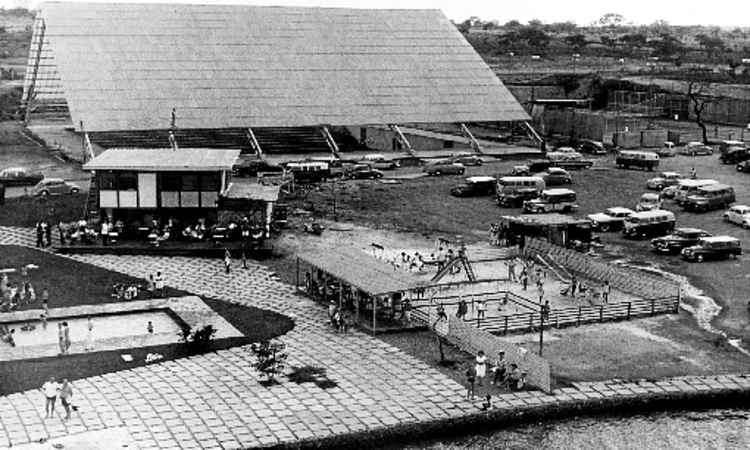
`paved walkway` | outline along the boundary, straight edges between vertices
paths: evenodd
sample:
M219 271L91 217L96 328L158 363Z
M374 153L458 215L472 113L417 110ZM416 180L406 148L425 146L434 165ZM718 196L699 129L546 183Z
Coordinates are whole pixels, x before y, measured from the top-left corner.
M230 275L224 274L220 261L180 257L163 257L78 255L74 259L138 277L160 270L166 275L167 284L198 294L273 310L295 318L296 327L280 339L288 345L290 366L320 366L338 386L325 390L311 383L297 384L285 380L279 385L267 388L260 385L251 366L253 359L245 346L75 381L75 401L80 411L67 423L58 418L44 420L42 392L30 391L0 397L0 445L15 446L44 438L55 438L110 428L118 430L125 428L139 448L194 448L209 449L251 447L359 431L370 431L396 424L455 417L477 412L477 405L464 400L464 388L428 365L371 336L356 332L341 336L326 329L324 308L294 294L294 288L281 282L263 266L254 263L248 271L237 269ZM551 396L538 392L509 393L495 398L495 408L517 411L541 405L607 397L634 397L643 393L696 392L714 388L750 390L750 378L741 375L702 378L690 377L654 383L632 383L614 382L590 383L554 391ZM0 227L0 244L30 244L33 238L29 230Z

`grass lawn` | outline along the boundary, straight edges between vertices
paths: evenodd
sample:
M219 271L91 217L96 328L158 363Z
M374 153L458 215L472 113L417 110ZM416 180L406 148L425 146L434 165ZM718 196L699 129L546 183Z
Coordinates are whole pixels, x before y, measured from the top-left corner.
M28 248L13 246L0 246L0 266L5 267L17 267L30 263L37 264L40 268L31 272L32 281L39 291L45 286L50 287L50 308L109 302L111 285L116 282L145 284L145 281ZM63 377L73 380L145 365L145 358L148 353L161 353L166 361L191 355L182 343L148 347L70 355L62 357L56 357L0 362L0 395L37 388L50 376ZM207 351L213 351L265 340L284 334L293 328L294 322L287 317L270 311L230 303L220 300L205 298L204 302L242 333L244 337L215 340ZM171 296L186 296L186 292L169 288L167 294ZM119 356L124 353L132 354L134 361L126 364ZM40 302L23 308L40 308Z
M54 227L60 221L66 222L79 221L83 216L87 194L81 193L77 194L56 196L45 199L30 197L19 197L6 199L5 204L0 206L0 226L33 227L41 219L47 219ZM58 244L58 239L56 229L53 229L53 244Z

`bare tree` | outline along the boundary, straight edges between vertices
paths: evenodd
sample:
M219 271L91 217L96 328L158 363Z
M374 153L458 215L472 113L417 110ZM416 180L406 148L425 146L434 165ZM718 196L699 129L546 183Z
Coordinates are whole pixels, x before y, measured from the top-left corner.
M688 79L687 94L695 119L697 125L701 128L702 136L702 140L704 144L708 144L708 137L707 128L704 119L704 113L707 106L715 102L718 98L707 95L709 84L707 81L701 80L696 77L692 77L689 81Z

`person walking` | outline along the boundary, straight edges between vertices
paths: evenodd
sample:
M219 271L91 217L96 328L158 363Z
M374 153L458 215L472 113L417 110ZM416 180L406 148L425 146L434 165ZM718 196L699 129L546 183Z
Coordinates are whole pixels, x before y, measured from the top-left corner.
M537 280L537 288L539 300L539 304L543 304L544 290L544 284L541 278Z
M154 276L154 281L156 292L160 297L164 297L165 295L165 288L164 279L160 271L157 271L155 278Z
M147 326L147 331L149 334L153 334L154 332L154 326L152 322L153 321L148 321Z
M474 366L471 366L467 369L466 374L467 398L467 400L474 400L475 395L474 390L476 378L475 370Z
M610 285L608 280L606 280L603 287L602 292L602 299L603 303L608 304L609 299L610 295L610 289L611 291Z
M63 327L62 322L58 322L58 344L60 352L60 356L65 354L65 339Z
M63 379L59 391L59 396L63 407L66 413L64 420L70 420L70 415L71 409L74 409L71 404L72 400L73 392L71 383L67 379Z
M90 351L94 349L93 328L94 328L92 318L89 316L87 319L87 330L85 348L86 351Z
M68 354L71 346L70 329L67 322L63 322L62 325L64 341L64 354Z
M468 312L468 306L466 302L462 297L458 305L456 316L457 318L462 319L465 317Z
M36 238L36 247L40 248L43 247L43 237L44 235L41 221L38 221L35 226Z
M54 415L56 401L58 393L60 386L56 382L54 377L50 377L48 381L44 383L41 389L45 397L45 418L52 418Z
M481 349L477 355L475 359L475 367L476 381L477 385L482 386L483 381L486 376L487 366L487 357Z
M512 282L517 282L517 280L515 270L515 258L510 258L510 259L507 264L508 268L508 280Z
M578 286L578 281L575 275L573 275L571 281L570 292L571 290L571 297L575 299L576 295L576 291Z
M528 285L528 279L529 279L527 270L528 269L524 268L521 273L520 276L520 280L522 284L524 292L525 290L526 292Z
M51 246L51 240L52 228L50 224L45 219L43 222L43 227L46 246Z
M505 381L506 371L507 371L504 351L500 351L498 354L498 358L494 365L493 370L493 379L490 384L499 386Z
M149 298L154 298L155 294L155 287L154 276L153 274L149 274L147 282L147 291L149 294Z
M225 247L224 258L223 258L225 269L225 273L228 274L230 273L231 265L231 255L228 249L226 248Z
M481 319L485 318L486 310L487 309L486 304L484 300L479 300L477 303L477 319Z

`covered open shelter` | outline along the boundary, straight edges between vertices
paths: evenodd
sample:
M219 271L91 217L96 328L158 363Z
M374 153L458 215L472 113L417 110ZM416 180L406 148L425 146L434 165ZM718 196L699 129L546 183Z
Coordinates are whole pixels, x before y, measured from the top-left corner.
M576 241L586 246L592 241L592 228L590 220L579 218L557 213L549 213L547 214L524 214L516 216L501 216L501 226L505 227L505 234L512 240L522 236L526 238L534 237L544 239L551 243L565 247L573 246Z
M420 292L431 285L429 274L418 275L397 270L392 265L377 259L356 248L343 246L323 250L314 250L298 253L297 258L297 286L302 287L309 296L337 302L340 308L346 306L354 310L357 322L374 332L378 331L378 313L393 307L392 301L399 302L408 293ZM306 270L303 279L299 276L305 265L311 270ZM365 311L369 311L371 320L366 320Z

